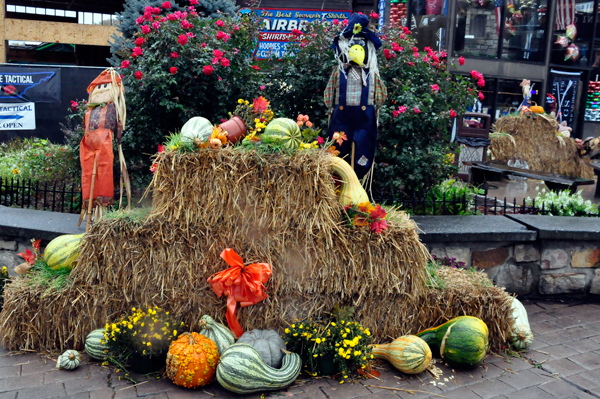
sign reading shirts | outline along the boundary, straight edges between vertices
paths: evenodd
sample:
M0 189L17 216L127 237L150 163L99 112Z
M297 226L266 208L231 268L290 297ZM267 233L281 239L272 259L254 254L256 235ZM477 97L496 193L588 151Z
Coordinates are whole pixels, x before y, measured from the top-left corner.
M575 118L576 112L575 108L577 96L577 91L581 76L581 72L567 72L551 69L550 74L550 88L549 92L556 98L557 108L557 118L559 122L567 121L567 126L574 127Z
M0 66L0 101L5 100L9 100L21 102L24 101L47 102L60 102L61 96L60 73L60 69L54 68L46 68L42 69L38 68Z
M286 54L289 40L292 30L296 29L302 31L304 31L309 23L314 21L325 20L330 22L336 19L341 22L350 17L351 11L323 10L285 9L258 9L256 11L259 17L263 18L263 30L261 30L259 43L254 55L254 59L281 58Z
M26 103L0 103L0 130L36 130L35 103L31 102Z

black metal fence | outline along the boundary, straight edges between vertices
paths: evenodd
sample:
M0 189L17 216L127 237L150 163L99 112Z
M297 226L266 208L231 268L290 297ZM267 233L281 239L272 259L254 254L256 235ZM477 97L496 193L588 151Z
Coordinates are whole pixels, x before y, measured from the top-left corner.
M56 212L79 213L81 209L82 199L80 184L70 184L54 182L52 183L47 182L41 183L12 178L8 178L4 179L0 178L0 205L11 207L28 208Z
M524 200L517 202L516 197L511 200L504 198L490 197L486 195L480 195L444 196L440 199L427 199L427 196L419 198L415 197L407 199L390 198L382 199L376 198L377 202L396 205L410 214L417 215L491 215L520 214L563 215L570 213L576 216L582 216L599 217L598 213L590 213L583 211L581 207L570 207L559 204L536 203L535 198L529 204ZM0 179L0 205L58 212L77 213L81 212L82 197L80 184L53 183L25 181L17 178L5 179Z
M597 212L593 213L587 212L581 206L557 204L552 203L548 205L544 202L536 202L535 198L529 203L524 199L518 202L515 197L511 200L506 198L489 197L487 194L470 196L465 195L457 197L453 196L448 198L444 196L440 199L431 199L414 197L409 199L394 199L386 202L399 206L403 210L412 215L494 215L515 214L566 215L596 217L600 216Z

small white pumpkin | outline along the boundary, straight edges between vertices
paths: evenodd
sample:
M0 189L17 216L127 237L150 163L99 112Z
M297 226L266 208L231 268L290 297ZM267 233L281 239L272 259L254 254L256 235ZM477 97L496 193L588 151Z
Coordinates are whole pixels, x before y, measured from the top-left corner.
M74 350L66 350L63 354L59 356L57 361L56 368L59 369L72 370L77 368L80 364L80 355L78 351Z
M516 349L523 350L528 349L533 342L533 334L529 324L526 310L520 301L514 297L511 305L513 322L513 331L510 342Z
M255 349L266 364L271 367L277 369L281 368L284 355L282 349L285 350L286 346L283 340L275 330L265 330L255 329L244 333L238 340L237 343L243 343L251 345Z
M202 117L193 117L184 124L181 131L181 142L184 143L189 144L193 143L196 138L202 143L208 142L213 131L213 126L211 122L207 119Z

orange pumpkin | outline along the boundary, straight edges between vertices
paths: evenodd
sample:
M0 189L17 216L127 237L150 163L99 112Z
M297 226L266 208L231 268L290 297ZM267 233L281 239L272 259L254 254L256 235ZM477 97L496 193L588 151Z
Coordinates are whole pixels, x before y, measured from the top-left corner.
M167 356L167 376L177 385L189 388L195 388L206 385L212 381L219 359L219 355L217 346L214 341L198 333L193 332L181 334L176 340L171 343Z

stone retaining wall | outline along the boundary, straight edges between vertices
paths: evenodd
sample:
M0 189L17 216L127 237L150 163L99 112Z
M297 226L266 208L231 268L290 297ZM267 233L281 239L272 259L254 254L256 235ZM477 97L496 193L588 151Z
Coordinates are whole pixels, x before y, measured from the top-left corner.
M438 257L453 257L469 266L486 272L491 279L499 285L506 287L507 291L521 295L589 294L600 294L600 243L596 241L579 241L581 242L549 240L531 243L505 242L456 242L429 244L428 248L432 254Z

